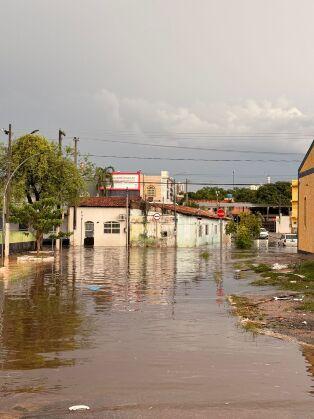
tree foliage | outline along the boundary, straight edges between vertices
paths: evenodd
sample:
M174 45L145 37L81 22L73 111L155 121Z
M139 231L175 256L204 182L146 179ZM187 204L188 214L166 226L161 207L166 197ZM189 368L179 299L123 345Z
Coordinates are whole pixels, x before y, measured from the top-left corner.
M238 223L234 221L229 221L226 227L226 234L233 235L235 238L235 243L237 247L242 248L248 248L252 246L253 240L258 238L260 233L260 229L262 224L261 217L255 214L251 214L242 213L240 216L240 222Z
M35 231L37 250L39 252L44 234L51 232L53 228L61 225L62 221L62 211L56 207L58 202L55 198L44 198L40 200L30 203L23 203L19 205L13 205L11 209L11 220L12 222L26 225Z
M265 205L276 206L285 206L290 205L291 199L291 184L288 182L280 182L282 181L271 184L261 185L257 190L252 190L248 188L241 188L227 189L211 187L204 187L195 192L189 192L189 199L198 200L204 199L214 201L222 201L226 198L228 194L232 194L233 198L235 202L247 202Z
M96 181L96 188L100 196L107 196L107 193L108 187L113 187L113 178L112 174L115 169L111 166L107 166L109 167L98 167L95 169L95 173L94 177Z
M14 194L15 199L22 201L25 197L30 204L45 198L53 197L61 206L74 204L85 191L85 183L82 174L73 162L71 150L67 148L63 154L57 145L42 136L29 134L21 137L14 141L12 145L12 170L17 167L21 162L26 161L18 170L17 174L12 180L13 185L12 189Z

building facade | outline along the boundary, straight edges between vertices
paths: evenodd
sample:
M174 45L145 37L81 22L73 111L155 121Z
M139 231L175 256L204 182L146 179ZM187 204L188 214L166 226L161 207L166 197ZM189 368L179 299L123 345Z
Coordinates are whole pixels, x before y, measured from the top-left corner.
M302 252L314 254L314 141L313 141L299 168L298 175L299 186L298 201L298 250Z
M139 247L151 246L156 247L196 247L220 242L221 237L225 237L225 228L226 220L220 220L206 211L198 209L170 204L149 203L142 200L129 200L123 197L90 197L82 199L78 207L69 209L68 224L68 231L73 233L70 237L70 244L74 246L84 246L124 247L128 246ZM74 211L76 211L76 223L74 221ZM72 227L76 224L76 228Z
M73 233L70 237L70 245L77 246L103 246L122 247L127 245L127 233L126 229L127 225L126 199L122 197L90 197L82 199L80 205L76 208L71 207L69 210L68 223L68 231ZM73 230L74 220L74 211L76 211L76 228Z
M170 176L168 171L161 171L161 175L151 175L141 174L140 182L141 184L141 190L140 194L141 198L150 202L170 203L174 203L175 193L175 184L174 179Z

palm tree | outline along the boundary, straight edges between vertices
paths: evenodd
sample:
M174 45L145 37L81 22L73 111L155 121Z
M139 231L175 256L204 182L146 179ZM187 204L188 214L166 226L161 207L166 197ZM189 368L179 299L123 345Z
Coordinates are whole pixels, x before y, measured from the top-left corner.
M95 171L95 175L96 185L97 191L99 191L99 195L102 196L107 196L107 190L109 186L112 187L114 183L112 173L116 170L111 166L110 166L102 168L103 167L97 167Z

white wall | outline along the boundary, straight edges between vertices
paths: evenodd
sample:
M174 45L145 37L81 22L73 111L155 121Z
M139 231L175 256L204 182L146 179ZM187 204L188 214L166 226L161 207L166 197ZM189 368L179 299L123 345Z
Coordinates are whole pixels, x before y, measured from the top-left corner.
M85 236L85 222L90 221L94 222L94 246L105 246L109 247L120 246L126 246L126 221L119 221L119 214L126 214L126 209L124 208L89 207L77 207L77 227L73 235L70 236L70 243L73 245L83 245ZM120 234L104 234L104 223L108 221L115 221L120 223ZM71 207L69 213L69 231L73 232L73 207Z
M211 219L204 218L200 220L196 217L192 216L188 216L181 214L177 214L177 247L195 247L204 245L209 244L220 243L220 231L219 220ZM223 225L223 235L225 235L224 231L226 222L222 221ZM208 226L207 235L206 232L206 224ZM201 234L199 233L201 228Z
M282 233L280 234L287 233L291 233L291 229L290 216L277 216L276 219L276 233Z

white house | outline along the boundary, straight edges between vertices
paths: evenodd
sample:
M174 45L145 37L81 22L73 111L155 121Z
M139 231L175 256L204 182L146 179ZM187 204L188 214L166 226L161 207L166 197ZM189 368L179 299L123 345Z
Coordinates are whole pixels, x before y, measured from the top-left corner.
M126 198L120 197L89 197L81 200L80 204L75 210L72 206L69 210L68 225L68 231L73 232L70 238L70 244L74 246L81 245L106 246L126 246L127 242L127 235L126 222L127 218L126 205ZM76 224L74 218L74 212L76 210Z
M128 201L123 197L91 197L82 199L76 210L76 218L74 214L75 208L70 208L68 220L68 231L74 232L70 237L70 244L76 246L88 245L93 246L131 246L137 246L196 247L220 242L221 237L225 237L225 228L226 220L220 220L215 216L201 209L169 204L153 204L137 199ZM127 211L127 202L129 207Z

